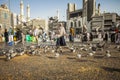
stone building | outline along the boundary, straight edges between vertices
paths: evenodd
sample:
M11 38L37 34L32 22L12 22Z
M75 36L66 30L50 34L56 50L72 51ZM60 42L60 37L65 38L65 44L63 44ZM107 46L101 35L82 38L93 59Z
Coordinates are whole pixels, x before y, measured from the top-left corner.
M102 30L102 32L106 31L110 31L111 26L112 28L112 23L117 23L120 22L120 16L116 13L103 13L99 15L97 14L96 14L92 17L91 26L91 31L94 32L96 31L101 32ZM115 24L115 25L116 25L117 24Z
M76 5L71 3L68 3L67 14L67 27L68 33L71 26L73 26L75 30L75 32L76 34L83 33L83 31L88 32L90 31L90 26L92 18L92 17L95 13L95 6L96 0L83 0L83 8L81 9L76 9ZM88 26L86 27L82 26L84 25Z
M17 14L16 13L12 13L11 16L11 25L13 28L17 28L16 27L18 24Z
M2 30L6 28L6 30L7 28L8 30L11 25L11 13L6 4L2 4L1 6L0 4L0 25Z
M120 16L116 13L101 13L100 10L100 2L97 7L96 5L96 0L83 0L83 5L82 9L76 9L76 5L71 3L68 3L67 14L67 31L69 32L70 27L73 26L75 30L76 35L77 34L85 32L92 32L96 34L95 32L98 31L96 32L100 32L109 31L111 29L113 21L114 23L118 23L120 20ZM83 26L86 25L86 27Z
M103 18L104 24L104 31L109 31L112 26L112 22L113 23L116 23L120 21L120 16L116 13L103 13L104 20ZM116 25L117 24L115 24L115 25Z
M30 27L32 28L30 29L34 29L36 27L40 29L45 30L47 33L48 31L48 23L45 19L41 19L35 18L37 19L33 19L25 23L25 26Z
M77 34L82 33L82 9L78 9L77 11L76 6L77 5L70 3L68 3L67 14L67 29L66 27L68 34L69 32L69 30L71 26L74 27L76 35Z

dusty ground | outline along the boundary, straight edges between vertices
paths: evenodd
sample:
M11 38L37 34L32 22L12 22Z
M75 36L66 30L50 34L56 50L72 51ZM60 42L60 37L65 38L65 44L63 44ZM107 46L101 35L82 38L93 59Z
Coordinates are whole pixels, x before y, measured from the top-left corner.
M105 53L104 51L99 51L93 56L84 56L80 59L79 60L76 56L77 53L71 53L70 51L66 50L64 50L64 52L60 54L61 55L57 58L54 57L54 53L49 52L44 54L43 53L39 56L30 56L25 54L22 56L18 56L9 61L7 61L5 60L5 56L0 56L0 80L120 80L120 52L115 49L113 44L110 48L106 47L105 50L108 49L111 51L111 55L113 55L109 58L105 56L104 57ZM85 53L84 51L83 53Z

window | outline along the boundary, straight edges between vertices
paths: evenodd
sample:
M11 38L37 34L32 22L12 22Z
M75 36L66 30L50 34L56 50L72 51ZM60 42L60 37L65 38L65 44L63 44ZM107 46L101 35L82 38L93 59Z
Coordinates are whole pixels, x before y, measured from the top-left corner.
M71 26L73 26L73 22L71 22Z
M6 24L4 24L4 28L6 28Z
M74 27L77 27L76 20L74 23Z
M4 13L4 19L7 19L8 16L7 13Z
M81 26L81 22L79 20L78 22L79 28Z

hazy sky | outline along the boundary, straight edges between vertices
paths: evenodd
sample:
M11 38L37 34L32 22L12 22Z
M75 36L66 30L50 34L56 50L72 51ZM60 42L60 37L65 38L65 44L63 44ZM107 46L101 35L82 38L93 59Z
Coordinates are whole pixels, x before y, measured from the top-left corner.
M67 4L70 3L75 3L77 5L77 9L81 9L82 7L82 0L23 0L24 6L24 13L26 16L26 8L28 3L30 5L31 13L31 18L35 18L39 17L44 19L48 19L48 17L54 16L58 14L56 12L58 8L59 11L60 13L60 18L61 20L65 20L66 18L66 14ZM111 12L115 12L119 14L120 16L120 10L119 3L120 5L120 0L96 0L97 5L99 2L101 5L101 11L104 12L102 11ZM20 0L10 0L10 10L15 13L19 14L20 12ZM0 0L0 4L4 3L8 4L9 2L9 0Z

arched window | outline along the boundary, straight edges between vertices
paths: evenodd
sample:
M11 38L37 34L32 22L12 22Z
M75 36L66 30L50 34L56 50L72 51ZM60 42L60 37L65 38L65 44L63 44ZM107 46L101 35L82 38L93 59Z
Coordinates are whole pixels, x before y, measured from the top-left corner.
M78 22L79 28L81 26L81 22L79 20Z
M74 25L74 27L77 27L77 24L75 20Z
M72 21L70 26L73 26L73 22Z

